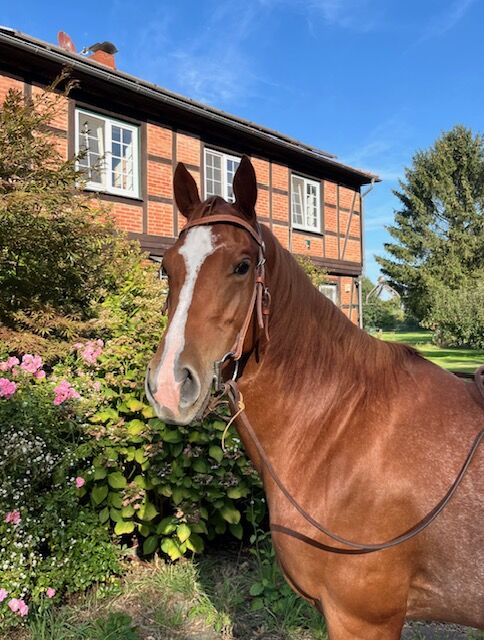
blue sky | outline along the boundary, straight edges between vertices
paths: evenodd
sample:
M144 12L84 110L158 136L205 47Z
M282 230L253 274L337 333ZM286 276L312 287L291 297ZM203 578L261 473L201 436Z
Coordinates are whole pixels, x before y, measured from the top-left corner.
M484 0L236 0L116 0L72 2L25 0L0 4L0 23L54 43L58 29L68 31L79 49L100 40L111 40L118 46L117 63L121 69L188 96L278 130L336 154L343 161L378 173L383 180L366 198L365 271L374 279L379 272L373 254L383 252L383 242L389 238L384 226L391 223L397 202L391 193L416 150L428 147L442 131L460 123L483 132L484 96L482 26L484 22Z

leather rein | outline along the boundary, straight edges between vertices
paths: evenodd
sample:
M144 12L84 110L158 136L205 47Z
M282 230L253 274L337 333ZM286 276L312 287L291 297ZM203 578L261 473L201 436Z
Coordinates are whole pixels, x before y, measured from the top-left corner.
M258 245L258 261L256 265L254 287L249 307L240 331L231 350L224 355L222 359L214 363L214 391L217 405L223 397L227 397L232 415L229 426L235 419L252 441L265 467L278 488L288 501L310 525L333 540L350 548L346 548L328 545L282 525L271 523L271 531L292 537L312 546L331 553L351 555L366 554L387 549L408 541L420 533L432 523L448 504L461 483L484 436L484 428L477 434L470 448L466 458L457 476L442 499L415 525L401 534L385 542L379 543L360 543L348 540L332 532L312 517L295 499L281 480L268 457L246 414L242 395L237 385L238 365L243 352L243 346L251 321L255 315L259 329L263 331L269 341L268 324L271 297L266 285L265 256L265 246L258 223L255 228L244 220L234 215L220 215L212 214L188 222L179 234L194 226L217 224L235 225L247 231ZM475 373L475 382L484 402L484 364ZM222 369L230 360L236 365L231 379L225 382L222 378Z

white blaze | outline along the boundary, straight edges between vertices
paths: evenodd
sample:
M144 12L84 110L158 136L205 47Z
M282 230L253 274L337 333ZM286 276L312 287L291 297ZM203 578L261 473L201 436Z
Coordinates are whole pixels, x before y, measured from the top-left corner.
M206 258L214 252L216 248L211 231L211 226L200 226L190 229L187 233L185 241L179 252L184 258L186 273L185 281L181 289L177 307L165 338L164 348L158 371L157 388L155 397L159 404L165 406L173 412L177 411L179 406L181 381L177 381L175 377L175 371L178 359L185 346L185 330L188 314L191 304L198 274Z

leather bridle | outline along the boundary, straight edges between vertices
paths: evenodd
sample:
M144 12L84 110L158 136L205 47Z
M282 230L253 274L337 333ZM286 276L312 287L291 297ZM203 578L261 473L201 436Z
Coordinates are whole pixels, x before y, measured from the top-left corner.
M288 501L310 525L333 540L350 548L331 546L282 525L271 523L271 531L292 537L312 546L331 553L351 555L366 554L387 549L408 541L428 527L448 504L462 481L469 466L484 436L484 429L478 433L456 478L444 496L418 523L403 533L383 543L359 543L348 540L334 533L316 521L293 497L276 472L246 414L242 396L237 384L238 364L243 354L243 347L250 324L255 315L259 329L263 332L269 341L268 324L270 309L270 294L266 285L265 254L265 246L258 223L255 228L244 220L234 215L212 214L188 222L179 235L191 228L202 225L223 224L235 225L247 231L258 246L258 261L256 267L253 293L244 321L231 350L214 364L214 391L218 400L225 395L228 399L232 415L230 423L235 419L247 434L255 446L261 461L278 488ZM475 382L484 400L484 365L475 372ZM231 379L225 382L222 381L223 368L230 360L236 365Z
M266 283L265 256L265 244L262 237L260 226L257 222L255 228L243 219L233 215L221 215L213 214L189 221L181 231L180 235L191 228L203 225L222 224L228 224L239 227L247 231L258 246L258 257L255 272L254 288L244 321L232 347L220 360L214 363L214 393L219 393L226 390L222 379L222 368L231 361L235 364L233 379L236 379L238 372L238 364L242 356L244 343L252 320L255 313L259 329L264 332L267 340L269 340L268 325L271 297Z

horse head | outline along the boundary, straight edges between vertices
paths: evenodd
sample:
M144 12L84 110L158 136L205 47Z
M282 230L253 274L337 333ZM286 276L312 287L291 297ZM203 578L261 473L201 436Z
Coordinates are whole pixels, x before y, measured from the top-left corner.
M164 336L148 367L146 378L146 394L158 416L167 423L188 424L203 411L209 398L214 377L214 364L220 361L231 349L243 329L254 292L254 285L260 257L261 245L257 243L258 231L255 209L257 194L256 176L250 160L244 155L233 179L234 204L229 204L217 195L201 202L195 181L182 163L178 164L174 177L174 192L177 206L187 221L176 242L163 256L163 268L168 278L169 292L167 303L168 322ZM219 217L218 224L200 223L201 219L208 216L212 219ZM232 223L220 222L220 218L231 218Z

